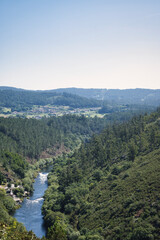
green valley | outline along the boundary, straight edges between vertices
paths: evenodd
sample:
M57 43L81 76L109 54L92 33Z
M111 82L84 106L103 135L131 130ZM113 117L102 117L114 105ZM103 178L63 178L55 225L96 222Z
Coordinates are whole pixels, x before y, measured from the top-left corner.
M118 104L105 102L100 106L96 106L97 102L91 103L91 99L82 106L82 97L56 93L53 99L59 98L61 105L50 104L48 98L51 93L27 92L23 95L21 90L10 90L4 89L0 91L12 91L11 97L8 93L6 100L1 102L1 109L6 118L0 117L0 238L9 240L14 239L21 240L39 239L31 232L27 232L23 226L12 217L13 212L19 207L18 203L33 193L33 182L39 171L45 166L53 165L53 169L48 176L48 188L45 193L42 210L47 231L47 236L42 239L55 240L143 240L159 240L160 230L160 199L159 176L160 170L159 166L160 156L160 109L155 110L156 105ZM40 100L43 94L44 103L34 102ZM72 97L77 105L72 106ZM71 101L68 105L66 101ZM61 100L65 101L63 105Z
M116 0L15 0L0 0L0 240L160 240L160 0L142 0L138 1Z

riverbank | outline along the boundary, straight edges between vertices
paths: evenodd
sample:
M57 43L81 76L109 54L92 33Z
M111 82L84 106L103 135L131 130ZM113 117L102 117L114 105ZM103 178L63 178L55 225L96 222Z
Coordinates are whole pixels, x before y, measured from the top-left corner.
M46 230L44 225L43 216L41 210L43 204L44 198L43 200L44 193L48 187L47 177L50 170L49 168L49 171L43 171L39 173L34 182L33 186L34 190L32 196L29 198L25 198L19 209L17 209L14 215L14 216L18 222L23 223L23 224L27 230L28 231L33 231L36 235L37 237L41 238L46 235Z
M21 206L20 205L24 200L25 198L30 197L32 196L33 192L33 186L35 179L38 175L43 169L47 168L53 164L53 159L51 158L47 158L45 159L41 159L34 164L35 165L30 164L29 167L29 168L25 174L24 178L22 179L18 179L17 181L17 178L11 180L13 181L9 182L8 182L4 185L0 185L0 189L3 189L6 193L7 195L12 197L12 199L16 202L17 206L17 208Z

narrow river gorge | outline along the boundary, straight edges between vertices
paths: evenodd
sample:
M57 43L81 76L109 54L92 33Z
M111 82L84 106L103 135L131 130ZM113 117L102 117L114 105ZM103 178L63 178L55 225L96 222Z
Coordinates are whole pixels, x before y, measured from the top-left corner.
M24 199L21 208L20 208L15 212L14 216L17 220L18 221L24 224L24 225L28 231L31 230L36 234L36 236L42 238L40 237L45 236L46 232L46 230L43 223L43 216L41 212L42 205L44 200L43 197L44 193L46 190L48 186L47 181L48 171L44 172L42 172L38 174L37 178L35 179L34 186L34 192L30 199Z

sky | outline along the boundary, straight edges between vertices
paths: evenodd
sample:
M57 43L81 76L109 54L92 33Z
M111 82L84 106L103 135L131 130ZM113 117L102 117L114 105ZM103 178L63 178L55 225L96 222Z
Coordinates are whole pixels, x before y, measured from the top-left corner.
M71 87L90 88L103 88L112 89L143 88L160 89L160 0L65 0L0 0L0 86L9 86L27 89L40 90Z

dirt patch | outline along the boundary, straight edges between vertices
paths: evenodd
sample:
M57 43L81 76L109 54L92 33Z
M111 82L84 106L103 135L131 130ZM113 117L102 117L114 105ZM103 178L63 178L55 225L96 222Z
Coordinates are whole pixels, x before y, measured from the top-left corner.
M63 145L65 144L58 145L58 144L54 146L46 149L46 150L41 153L40 158L50 158L58 156L63 154L64 153L69 153L70 151L71 150L67 148Z

